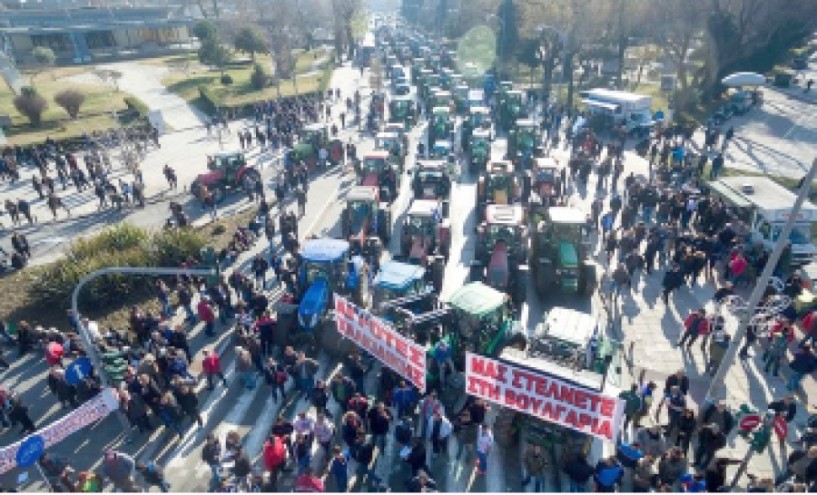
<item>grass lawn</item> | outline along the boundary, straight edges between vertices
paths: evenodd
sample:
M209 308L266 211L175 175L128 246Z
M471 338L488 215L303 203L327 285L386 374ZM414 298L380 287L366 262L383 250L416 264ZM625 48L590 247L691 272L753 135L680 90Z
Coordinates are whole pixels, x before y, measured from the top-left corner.
M16 323L24 319L35 325L39 324L47 328L53 326L63 331L67 329L66 309L70 308L70 301L66 300L64 307L45 307L32 301L31 294L25 289L31 285L31 281L37 274L37 266L0 277L0 290L4 295L0 300L0 314L5 321ZM89 311L80 307L80 312L99 322L101 330L111 327L118 329L127 329L129 311L132 304L158 313L160 307L154 295L138 295L129 300L122 301L118 306L108 308L104 311ZM209 244L220 250L227 245L238 225L246 226L257 211L256 207L231 217L222 219L201 228Z
M0 86L0 115L10 115L12 124L10 128L3 130L9 143L22 145L42 142L49 136L57 140L78 136L94 130L111 128L116 125L111 112L127 109L124 100L130 93L117 91L112 87L102 83L94 84L65 83L61 78L85 72L88 68L77 67L57 68L39 74L34 81L34 85L38 91L47 101L49 106L43 115L41 127L32 129L27 119L18 112L13 104L14 96L10 88L4 85ZM71 120L63 109L54 102L54 95L65 88L75 89L85 94L86 98L77 120Z
M206 86L220 105L237 106L265 100L316 91L325 87L328 82L324 79L330 76L331 63L328 59L331 55L331 50L320 48L307 52L298 49L295 54L297 79L281 80L279 90L272 86L257 91L251 84L250 79L253 69L253 64L249 62L243 65L228 68L223 72L232 76L233 84L225 86L220 81L222 72L195 64L192 70L186 73L176 72L162 80L169 90L194 104L200 103L199 86ZM257 55L257 62L267 67L272 63L267 55ZM322 62L313 71L313 67L318 60Z

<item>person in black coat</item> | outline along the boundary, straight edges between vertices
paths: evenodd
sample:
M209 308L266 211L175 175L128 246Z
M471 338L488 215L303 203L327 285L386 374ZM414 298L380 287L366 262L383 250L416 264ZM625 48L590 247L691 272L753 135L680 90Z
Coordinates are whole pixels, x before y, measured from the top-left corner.
M197 422L200 428L203 428L203 421L199 409L199 403L198 398L190 386L186 385L181 385L174 394L180 409L186 416Z
M684 276L678 264L673 264L672 268L666 272L662 281L662 297L665 304L668 304L669 296L671 292L682 286L684 283Z
M12 425L21 424L22 428L21 435L32 433L36 432L36 427L34 423L31 419L28 412L28 407L23 404L20 398L16 397L11 400L12 405L8 416L12 423Z
M413 441L411 450L406 460L411 469L411 477L417 476L420 470L428 471L426 464L427 451L421 438L416 437Z

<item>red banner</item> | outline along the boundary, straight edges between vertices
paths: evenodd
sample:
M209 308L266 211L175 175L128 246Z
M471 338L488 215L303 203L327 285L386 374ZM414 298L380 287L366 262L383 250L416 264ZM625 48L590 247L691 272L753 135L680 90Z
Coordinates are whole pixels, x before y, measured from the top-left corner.
M425 392L426 380L426 353L423 347L399 333L388 323L350 302L344 297L334 294L336 323L340 334L350 339L363 349L375 356L378 360L415 385L421 392Z
M552 376L532 371L480 355L466 353L466 375L467 393L532 416L564 426L614 443L617 438L624 408L624 401Z
M43 437L46 449L60 442L72 434L89 425L105 417L111 412L119 409L119 401L114 389L108 388L64 417L33 434ZM0 450L0 475L16 468L16 454L24 439Z

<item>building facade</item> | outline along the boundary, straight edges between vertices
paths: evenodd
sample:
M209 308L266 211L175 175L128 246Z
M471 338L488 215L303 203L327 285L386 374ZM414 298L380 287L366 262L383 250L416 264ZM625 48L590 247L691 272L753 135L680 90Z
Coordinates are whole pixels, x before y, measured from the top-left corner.
M190 43L191 37L189 29L194 20L182 14L182 10L173 6L157 7L130 7L43 9L24 8L6 10L0 18L0 47L21 66L34 62L31 53L34 48L42 46L51 48L57 57L58 63L88 63L96 60L155 53Z

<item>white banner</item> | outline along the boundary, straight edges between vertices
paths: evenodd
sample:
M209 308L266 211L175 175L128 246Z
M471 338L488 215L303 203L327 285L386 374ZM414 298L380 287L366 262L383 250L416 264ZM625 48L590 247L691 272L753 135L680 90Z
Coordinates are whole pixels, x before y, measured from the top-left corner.
M532 416L564 426L608 441L616 442L624 408L624 401L578 385L548 374L538 373L527 369L469 352L466 356L466 373L467 393Z
M426 382L426 353L423 347L400 334L388 323L380 319L341 296L334 294L336 323L340 334L348 338L374 356L384 364L415 385L421 392L425 392Z
M70 413L66 416L33 434L43 437L46 449L60 442L72 434L101 419L119 408L119 401L113 388L106 388L99 394ZM0 475L16 468L16 456L20 446L24 439L0 450Z

